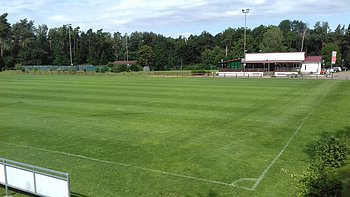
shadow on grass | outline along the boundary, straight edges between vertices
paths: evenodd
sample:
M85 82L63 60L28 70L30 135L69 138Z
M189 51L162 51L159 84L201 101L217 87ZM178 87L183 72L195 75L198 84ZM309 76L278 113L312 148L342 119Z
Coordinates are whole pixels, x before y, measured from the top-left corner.
M89 197L89 196L77 193L73 192L71 192L71 197Z
M339 130L335 132L325 132L319 135L320 139L323 139L327 137L332 135L336 137L341 139L345 139L349 141L350 143L350 127L346 127L343 129ZM318 142L318 140L314 140L313 142L309 143L306 147L304 151L309 157L310 159L315 157L315 148Z
M8 196L19 196L17 195L26 196L32 197L36 197L38 196L25 192L23 192L23 191L12 188L8 188ZM0 188L3 189L3 193L5 197L5 186L1 185Z
M12 188L8 188L8 195L11 196L24 196L33 197L37 197L37 195L32 194L19 190ZM71 192L71 197L91 197L89 196L73 192ZM4 190L3 191L3 195L1 191L0 196L6 196L5 195L6 191L5 192L5 187L4 185L0 185L0 189Z
M342 196L350 196L350 158L348 158L348 160L344 166L340 168L336 169L336 173L340 178L343 184L343 187ZM350 126L349 126L334 132L325 132L320 135L320 139L325 138L332 135L340 139L342 139L348 142L349 143L346 143L350 145ZM309 157L311 161L315 156L315 148L317 144L316 140L306 146L305 152Z
M343 185L343 186L342 196L350 196L350 163L348 163L348 164L341 168L337 170L337 175L341 178Z
M345 166L341 167L338 171L337 169L337 174L340 176L343 183L343 189L342 196L350 196L350 159L349 157L348 161ZM348 140L350 143L350 127L346 127L342 130L341 130L338 132L337 133L339 137L340 138L344 138Z
M218 195L215 191L211 190L210 190L206 193L208 194L196 194L197 197L218 197Z

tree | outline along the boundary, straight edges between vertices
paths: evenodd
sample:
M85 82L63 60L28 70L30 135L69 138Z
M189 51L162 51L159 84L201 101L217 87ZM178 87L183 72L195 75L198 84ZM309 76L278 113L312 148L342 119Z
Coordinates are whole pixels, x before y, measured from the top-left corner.
M115 32L113 36L113 41L114 43L113 47L116 59L117 60L124 60L124 59L126 56L126 49L123 36L122 35L120 32Z
M329 31L329 26L328 22L316 22L315 26L314 24L314 29L310 31L310 38L308 39L307 48L307 53L313 55L320 55L322 52L323 48L328 41L329 36L328 35Z
M202 53L202 62L208 66L217 66L220 61L226 59L225 56L225 50L224 50L219 47L215 47L213 50L207 49Z
M337 44L333 43L329 43L325 45L322 50L322 55L326 65L330 67L331 65L332 51L337 51L337 59L336 64L342 63L341 62L342 58L341 57L340 48Z
M260 43L262 43L264 36L264 35L269 29L269 27L262 25L259 26L253 29L251 33L248 33L247 40L247 44L252 43L253 48L252 52L259 52L260 50ZM249 50L249 45L248 48ZM248 30L247 32L249 32Z
M345 38L342 40L341 47L342 55L345 61L344 64L346 65L350 65L350 24L347 29L346 29L343 37Z
M154 65L155 57L153 49L149 46L147 45L143 45L140 50L139 52L139 56L138 61L142 66L147 66L151 68Z
M188 37L180 36L176 39L151 32L133 32L129 35L118 32L112 34L101 29L96 31L90 29L85 32L78 27L73 27L65 25L49 29L45 24L36 27L33 21L25 19L19 21L12 26L7 22L7 13L0 16L0 71L4 68L13 68L15 64L70 65L70 45L72 49L73 61L74 65L84 64L103 65L116 60L141 60L143 64L151 65L153 70L162 70L177 69L196 64L209 65L214 65L222 59L235 59L244 58L243 43L244 28L229 28L214 36L205 31L198 35L192 35ZM338 63L342 63L341 58L344 58L345 65L350 65L350 25L346 30L344 25L339 25L332 33L327 22L318 22L310 29L304 22L296 20L282 20L278 26L267 26L261 25L251 30L247 28L247 53L265 52L298 51L305 49L307 55L318 55L325 54L327 64L330 60L330 50L336 50L338 54ZM71 35L71 44L69 38L69 30ZM141 53L144 57L140 58Z
M304 51L304 45L306 34L308 31L307 25L304 22L296 20L293 21L289 20L284 20L279 24L278 28L279 27L283 33L283 38L284 36L283 42L284 46L285 46L287 51Z
M8 24L7 18L8 14L7 13L3 13L5 14L0 15L0 71L2 71L5 66L4 57L5 46L7 42L8 44L8 40L11 34L11 27L9 22Z
M283 44L283 34L280 28L278 27L273 27L270 29L265 33L264 34L262 43L260 45L260 49L264 52L281 52L286 51L286 47Z
M48 39L50 40L49 45L50 45L51 63L54 65L68 65L70 64L69 55L69 49L68 30L66 26L62 26L64 27L54 28L49 30L48 35Z

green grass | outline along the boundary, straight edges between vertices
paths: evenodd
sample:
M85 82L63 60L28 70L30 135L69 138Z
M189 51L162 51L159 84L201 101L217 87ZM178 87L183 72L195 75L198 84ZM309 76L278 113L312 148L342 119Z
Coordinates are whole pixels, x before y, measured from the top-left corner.
M0 73L0 157L71 173L71 190L75 195L99 196L295 196L296 176L307 167L307 154L304 149L324 132L336 132L349 126L350 108L350 82L330 80L249 79L189 78L171 78L99 76L41 75ZM305 122L284 152L268 170L254 191L226 185L242 178L258 179L305 120ZM255 181L242 181L237 185L249 188L254 186ZM56 153L50 151L74 154L97 159L92 160ZM4 194L4 190L0 190L0 195Z

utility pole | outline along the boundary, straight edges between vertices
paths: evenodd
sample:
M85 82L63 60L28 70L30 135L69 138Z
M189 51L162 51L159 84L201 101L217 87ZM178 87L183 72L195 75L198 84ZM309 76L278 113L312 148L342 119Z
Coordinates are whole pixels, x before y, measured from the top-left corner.
M245 72L246 62L245 64L246 58L246 32L247 28L246 25L246 20L247 12L248 14L250 10L248 9L242 9L242 14L243 12L245 16L245 20L244 35L244 61L243 65L244 73L245 76Z
M128 36L126 32L125 36L126 40L126 46L125 44L126 50L126 57L127 65L129 61L128 54Z
M70 65L73 66L72 56L72 52L71 39L71 31L70 33L71 24L66 24L68 25L69 37L69 42L70 56Z

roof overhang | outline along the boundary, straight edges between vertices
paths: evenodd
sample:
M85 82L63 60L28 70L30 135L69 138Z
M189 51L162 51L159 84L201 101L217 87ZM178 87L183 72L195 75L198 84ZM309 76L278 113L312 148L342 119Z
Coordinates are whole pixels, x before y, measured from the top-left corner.
M280 52L276 53L248 53L246 54L244 62L247 63L302 63L305 59L305 52Z
M261 64L276 63L301 63L304 61L296 60L269 60L261 61L257 60L259 61L246 61L243 63L254 64Z

